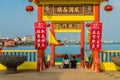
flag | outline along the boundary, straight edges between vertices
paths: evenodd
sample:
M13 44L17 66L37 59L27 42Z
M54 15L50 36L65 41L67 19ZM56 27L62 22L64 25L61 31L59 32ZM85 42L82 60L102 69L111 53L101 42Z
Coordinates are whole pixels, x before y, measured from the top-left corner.
M57 40L51 31L50 29L49 31L49 41L48 39L49 44L61 45L61 43L57 41Z

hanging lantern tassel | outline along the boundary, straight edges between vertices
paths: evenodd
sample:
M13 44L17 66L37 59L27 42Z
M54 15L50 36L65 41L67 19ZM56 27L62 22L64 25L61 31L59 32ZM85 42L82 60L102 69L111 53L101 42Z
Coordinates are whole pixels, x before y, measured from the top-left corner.
M107 11L108 15L108 19L110 19L110 11Z
M110 5L106 5L104 8L105 12L106 10L108 14L108 20L110 17L110 13L113 9L114 8Z

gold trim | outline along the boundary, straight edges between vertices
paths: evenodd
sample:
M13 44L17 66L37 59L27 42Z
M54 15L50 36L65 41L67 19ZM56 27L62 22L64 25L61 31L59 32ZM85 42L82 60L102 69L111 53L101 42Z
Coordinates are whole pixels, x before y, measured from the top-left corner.
M77 22L84 21L93 21L94 20L94 16L43 16L43 20L46 21L50 21L54 22L65 21Z
M38 5L43 4L99 4L101 3L97 1L99 0L34 0L34 3Z

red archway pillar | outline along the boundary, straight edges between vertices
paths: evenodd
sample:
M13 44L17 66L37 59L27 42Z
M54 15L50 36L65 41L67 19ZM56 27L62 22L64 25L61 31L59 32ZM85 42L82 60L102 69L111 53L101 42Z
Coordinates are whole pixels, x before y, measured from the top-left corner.
M80 39L81 51L80 55L82 56L80 56L81 64L80 66L83 68L85 68L84 59L84 22L81 22L81 31L80 35L81 33L80 37L81 37Z
M51 66L54 67L55 67L55 45L53 44L51 44ZM53 35L54 37L55 35L54 29L55 25L55 24L52 23L52 27L51 31Z
M43 58L44 50L40 49L37 49L38 54L37 63L37 72L40 72L40 69L44 70L43 69L43 64L44 66L43 62ZM42 5L39 5L38 8L38 22L42 22L43 21L42 18Z
M2 56L2 48L0 46L0 56Z
M93 56L94 60L94 65L93 65L95 72L100 72L100 61L99 50L94 50L93 52L94 58ZM100 5L99 4L95 4L95 21L93 22L100 22Z

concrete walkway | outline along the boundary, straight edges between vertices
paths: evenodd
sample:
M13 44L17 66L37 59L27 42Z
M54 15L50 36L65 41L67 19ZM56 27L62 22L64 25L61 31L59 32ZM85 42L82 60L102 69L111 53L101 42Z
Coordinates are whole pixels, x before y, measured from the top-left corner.
M120 72L118 71L107 71L99 73L97 73L90 69L84 69L80 68L74 69L62 69L54 68L50 68L45 70L44 70L40 72L36 72L36 70L21 70L17 72L19 73L13 74L5 74L5 71L0 71L0 80L120 80Z

